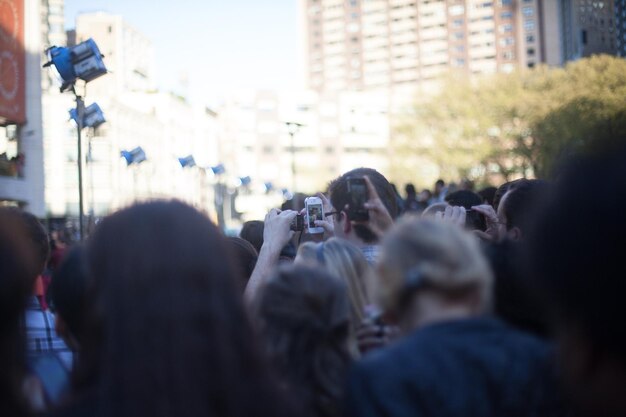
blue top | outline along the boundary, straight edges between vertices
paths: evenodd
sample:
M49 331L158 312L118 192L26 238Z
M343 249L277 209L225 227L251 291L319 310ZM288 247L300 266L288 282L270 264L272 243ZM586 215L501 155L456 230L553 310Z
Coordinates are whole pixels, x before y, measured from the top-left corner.
M527 334L511 329L496 319L482 317L472 319L458 320L429 325L416 331L394 345L369 355L354 366L350 376L347 398L349 415L361 417L380 416L399 417L434 416L441 417L455 416L471 417L556 416L564 414L561 410L560 395L556 392L551 349L546 343Z

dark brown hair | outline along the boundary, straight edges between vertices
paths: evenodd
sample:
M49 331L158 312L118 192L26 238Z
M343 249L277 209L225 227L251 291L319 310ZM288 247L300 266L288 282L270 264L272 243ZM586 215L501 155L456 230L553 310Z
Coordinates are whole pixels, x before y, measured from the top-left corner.
M94 281L93 292L94 314L90 327L91 343L84 348L92 351L99 388L99 403L103 417L158 416L278 416L286 401L279 399L260 356L235 283L235 272L225 240L216 227L203 215L191 207L177 201L167 202L162 201L139 204L119 212L103 220L95 232L87 248L89 269Z
M27 414L26 404L22 389L25 366L25 345L24 336L20 324L28 298L32 290L32 265L37 256L27 236L27 231L23 224L15 221L15 217L8 215L4 209L0 209L0 370L0 416L22 416Z
M332 181L329 186L329 192L331 203L336 211L342 211L346 205L350 203L350 196L348 190L348 178L362 178L367 175L369 178L390 215L394 219L399 215L396 194L388 180L379 172L370 168L357 168L346 173ZM373 243L378 241L376 235L364 225L356 224L354 228L356 235L366 243Z

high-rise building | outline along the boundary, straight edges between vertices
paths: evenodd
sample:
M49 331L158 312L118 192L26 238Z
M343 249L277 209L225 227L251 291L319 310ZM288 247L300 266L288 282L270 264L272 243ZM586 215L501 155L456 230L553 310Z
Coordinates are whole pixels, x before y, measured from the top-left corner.
M428 85L441 74L451 69L464 71L470 74L485 74L499 72L509 72L516 68L533 67L538 64L561 65L566 61L596 53L617 53L616 8L624 1L554 0L301 0L300 7L305 28L304 44L309 88L319 91L358 90L408 86L412 87Z
M622 57L626 57L626 0L615 0L615 17L616 25L617 43L617 47L618 55Z
M413 85L430 81L451 68L463 70L473 74L513 70L516 66L532 66L544 59L540 41L539 2L535 0L525 1L444 0L438 1L416 0L302 0L302 10L306 17L306 44L310 87L317 90L367 89L407 84Z
M562 56L564 62L602 53L616 55L618 54L619 40L619 8L623 9L623 1L606 0L602 1L593 0L562 0L558 2L561 8L562 28Z

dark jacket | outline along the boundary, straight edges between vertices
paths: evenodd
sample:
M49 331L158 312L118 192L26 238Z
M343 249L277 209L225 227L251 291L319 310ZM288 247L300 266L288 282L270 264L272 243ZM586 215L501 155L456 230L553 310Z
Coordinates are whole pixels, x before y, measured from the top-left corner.
M441 417L471 417L557 416L562 414L559 396L555 389L555 382L550 347L542 341L524 333L512 329L495 319L489 317L452 321L431 325L418 330L396 344L368 356L354 367L350 377L348 392L348 414L355 417L385 416L392 417L436 416Z

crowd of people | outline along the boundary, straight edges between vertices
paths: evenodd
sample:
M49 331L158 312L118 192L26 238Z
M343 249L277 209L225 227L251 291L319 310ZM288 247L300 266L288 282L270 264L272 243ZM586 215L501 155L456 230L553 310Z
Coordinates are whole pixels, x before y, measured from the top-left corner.
M439 181L432 192L407 185L404 200L381 173L369 168L354 169L333 180L317 197L323 202L323 214L302 229L293 225L307 210L288 206L271 210L263 220L245 223L239 237L226 237L206 216L180 201L155 201L136 204L104 218L86 241L50 256L50 238L35 216L16 208L0 207L0 415L73 417L248 416L362 417L377 416L626 416L626 303L621 258L626 251L626 222L620 210L626 205L626 149L574 158L552 182L525 178L476 192L468 181L456 188ZM356 217L350 182L356 178L366 182L365 217ZM41 279L44 269L54 266L51 280ZM324 233L307 233L312 224Z

